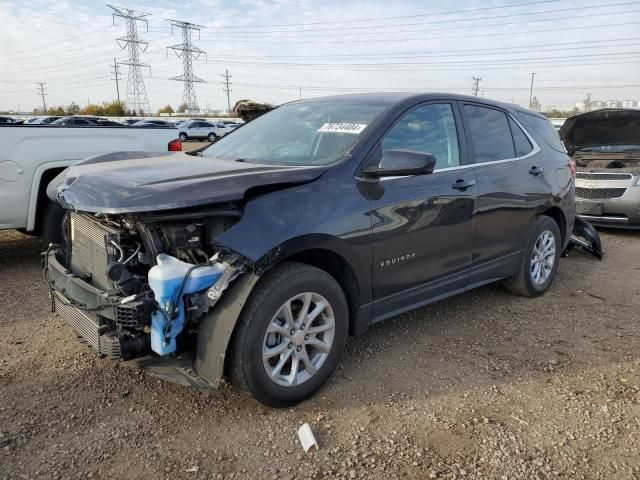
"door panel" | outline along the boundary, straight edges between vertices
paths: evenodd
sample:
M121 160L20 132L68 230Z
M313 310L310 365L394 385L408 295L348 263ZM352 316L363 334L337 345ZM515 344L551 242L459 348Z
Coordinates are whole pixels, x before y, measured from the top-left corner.
M374 319L380 320L439 296L466 287L471 262L475 215L478 187L473 167L461 165L466 158L457 135L457 125L454 105L447 103L432 103L420 106L403 115L385 135L379 145L381 155L385 150L407 149L431 153L436 157L436 171L428 175L391 177L367 184L371 200L373 236Z
M472 158L475 162L474 170L478 181L478 207L473 252L473 266L469 284L483 283L511 276L516 272L532 227L536 220L540 207L548 201L550 188L543 176L538 176L528 173L533 166L542 167L539 149L535 143L506 112L482 105L465 104L463 108L466 129L470 134L470 149Z

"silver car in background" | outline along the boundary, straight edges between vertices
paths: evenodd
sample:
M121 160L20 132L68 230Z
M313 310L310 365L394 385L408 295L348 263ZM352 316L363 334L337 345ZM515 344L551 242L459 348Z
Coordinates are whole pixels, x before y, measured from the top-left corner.
M603 109L569 117L560 130L560 134L570 155L576 163L576 209L578 214L594 225L625 228L640 228L640 111L629 109Z

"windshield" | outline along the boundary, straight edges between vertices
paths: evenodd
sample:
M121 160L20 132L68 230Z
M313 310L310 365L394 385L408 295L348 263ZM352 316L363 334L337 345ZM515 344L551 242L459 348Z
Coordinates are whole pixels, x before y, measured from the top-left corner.
M373 104L319 101L287 104L261 116L213 144L202 153L204 157L268 164L293 165L327 165L340 159L348 152L365 130L387 107L382 104Z
M629 145L607 145L593 146L580 148L575 151L581 152L590 153L617 153L636 152L640 152L640 145L635 145L631 144Z

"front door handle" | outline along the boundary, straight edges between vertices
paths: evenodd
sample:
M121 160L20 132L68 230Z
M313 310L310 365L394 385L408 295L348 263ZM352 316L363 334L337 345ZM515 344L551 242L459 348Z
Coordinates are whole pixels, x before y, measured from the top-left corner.
M540 167L532 166L529 171L529 174L536 176L537 176L543 173L544 172L544 168Z
M469 180L459 179L454 183L452 184L452 188L454 189L463 191L470 187L472 187L476 184L475 180Z

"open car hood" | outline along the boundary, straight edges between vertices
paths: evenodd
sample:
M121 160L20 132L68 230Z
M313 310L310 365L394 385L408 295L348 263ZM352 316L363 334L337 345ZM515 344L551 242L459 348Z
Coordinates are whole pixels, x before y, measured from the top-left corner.
M285 187L315 180L325 171L327 167L279 166L238 162L193 156L182 153L169 153L118 152L89 158L66 169L49 184L46 195L70 209L95 213L130 213L155 211L202 206L220 202L242 200L248 190L257 187Z
M560 134L569 153L573 154L577 149L605 145L640 145L640 110L624 109L602 109L573 116L567 119L560 129Z

